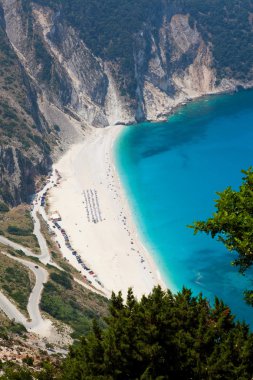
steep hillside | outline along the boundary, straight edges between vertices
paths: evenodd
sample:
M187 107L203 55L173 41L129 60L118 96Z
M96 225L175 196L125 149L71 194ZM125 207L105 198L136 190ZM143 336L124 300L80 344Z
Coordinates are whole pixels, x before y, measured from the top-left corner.
M118 77L121 90L123 94L127 94L134 98L136 94L136 87L138 83L135 73L136 56L133 54L138 46L138 34L144 39L146 64L152 58L152 45L154 41L162 51L160 30L166 29L171 35L167 42L167 61L172 63L173 38L177 33L173 29L173 16L177 14L190 16L189 20L190 28L198 31L207 46L209 45L214 59L213 66L217 71L217 80L227 77L241 79L252 79L252 14L253 10L252 1L232 0L215 1L185 0L175 0L151 2L147 0L131 1L122 1L111 0L106 2L87 0L59 1L48 1L47 4L64 18L66 22L78 31L80 37L94 54L104 60L118 63ZM33 0L44 7L45 2L41 0ZM182 24L177 26L182 30L184 25ZM148 35L140 33L148 30ZM188 58L188 64L192 62ZM185 33L187 27L185 23Z
M39 175L46 174L50 166L51 161L49 156L50 150L48 135L49 131L48 127L38 109L36 101L36 93L8 40L5 31L5 25L3 17L3 13L0 8L0 70L1 74L0 79L0 170L1 185L0 192L2 198L7 202L14 205L23 201L27 201L27 196L33 192L35 188L35 177Z
M119 123L128 123L145 119L151 120L162 118L175 106L181 102L209 93L234 90L239 87L250 87L253 83L253 0L158 0L154 2L147 0L132 1L112 0L104 2L100 0L0 0L3 7L1 15L1 115L5 128L1 128L2 147L1 158L2 197L9 203L15 204L27 199L25 195L34 191L34 178L48 170L53 152L82 136L82 127L88 124L98 127Z
M35 80L47 99L79 120L97 126L105 126L112 123L125 123L143 119L155 119L161 114L165 114L178 102L204 94L231 89L239 85L248 86L253 79L252 64L252 19L253 5L251 0L244 1L238 0L208 1L204 3L199 0L159 0L154 3L146 0L128 2L111 0L105 3L100 0L45 1L39 0L2 0L4 5L7 33L11 42L21 54L22 61L27 71Z
M210 44L213 57L213 66L216 70L217 76L217 80L220 81L225 78L232 78L240 80L252 80L253 72L253 22L253 2L250 0L215 0L211 1L191 0L172 0L176 4L180 4L182 11L186 11L190 16L189 22L192 27L195 25L200 32L206 44Z

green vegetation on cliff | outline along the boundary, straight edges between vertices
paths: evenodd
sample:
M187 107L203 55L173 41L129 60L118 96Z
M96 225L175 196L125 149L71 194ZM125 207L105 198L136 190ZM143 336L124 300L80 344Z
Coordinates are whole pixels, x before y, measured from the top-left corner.
M30 270L21 264L13 260L4 254L0 253L0 288L10 299L14 300L20 309L27 314L27 306L29 297L35 283L35 279L34 276Z
M195 25L202 35L207 44L209 44L213 52L214 58L214 67L216 68L219 80L225 77L232 78L241 80L246 79L253 80L253 4L252 0L171 0L175 6L181 6L183 11L189 14L192 28Z
M33 124L37 121L33 119L32 108L33 106L31 97L35 96L32 92L22 67L16 55L9 42L4 29L1 25L1 17L0 19L0 104L0 129L1 145L9 144L11 139L12 145L23 149L27 152L34 143L40 148L49 150L49 147L45 140L41 138L41 131L38 130L40 126Z
M0 234L13 241L31 249L35 253L39 253L40 251L38 242L36 237L33 233L34 228L32 219L29 210L29 206L25 205L20 205L14 208L13 208L8 211L0 211Z
M0 212L8 212L9 210L8 204L7 206L4 202L2 202L0 201Z
M39 0L34 1L44 6L47 4L56 10L60 10L61 16L73 27L77 30L83 40L94 53L105 60L114 62L118 65L120 76L116 79L120 80L123 93L127 90L133 97L135 96L134 57L133 53L134 49L135 34L140 31L144 23L152 19L155 24L161 20L161 1L152 2L148 0L131 0L127 1L123 0L111 0L107 1L95 0L70 0L49 0L47 1Z
M72 337L77 338L81 335L86 334L91 330L93 319L97 320L100 325L105 325L101 318L106 316L107 312L107 300L103 297L86 289L81 285L74 281L72 275L69 273L52 270L50 274L50 280L45 284L40 305L41 309L46 312L54 318L67 324L73 329Z
M14 205L28 200L29 195L35 191L35 185L34 176L45 173L50 164L50 160L49 155L51 150L49 132L45 121L41 116L37 103L37 97L36 92L19 59L9 41L5 30L5 26L2 8L0 7L0 163L0 174L1 178L0 199L2 199L8 204Z
M81 37L94 54L108 61L114 62L123 93L126 91L134 98L136 89L135 70L135 48L138 44L136 37L141 31L145 31L146 27L159 40L159 30L164 16L168 17L168 22L174 14L189 14L191 27L196 27L213 53L214 59L213 65L216 69L219 81L224 77L242 80L253 80L253 5L252 0L169 0L165 1L159 0L154 2L147 0L130 1L118 0L110 0L105 2L101 0L33 0L43 6L48 5L59 11L60 17L64 18L69 24L77 30ZM150 41L147 33L145 43L148 56L152 54L150 50Z

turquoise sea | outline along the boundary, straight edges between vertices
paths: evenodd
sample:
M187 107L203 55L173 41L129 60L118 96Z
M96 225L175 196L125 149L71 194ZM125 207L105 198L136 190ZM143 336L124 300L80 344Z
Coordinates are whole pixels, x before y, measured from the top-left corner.
M116 160L122 182L126 189L139 230L151 250L163 276L168 284L172 282L174 291L180 290L183 285L192 288L195 294L201 292L212 301L215 295L223 299L237 316L253 326L253 308L248 307L243 300L243 290L252 286L253 270L245 276L240 275L237 269L231 266L233 255L227 252L223 245L204 234L193 235L193 230L186 227L195 220L204 220L214 212L214 199L217 199L216 191L223 191L229 184L236 190L240 184L242 176L241 169L246 169L253 165L253 89L236 93L209 97L190 103L180 108L163 123L143 123L125 128L115 146Z

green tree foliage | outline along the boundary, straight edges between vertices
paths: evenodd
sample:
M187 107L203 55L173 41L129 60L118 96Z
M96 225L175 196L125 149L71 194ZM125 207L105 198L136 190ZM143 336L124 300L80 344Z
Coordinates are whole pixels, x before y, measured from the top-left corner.
M52 363L47 361L41 363L39 368L37 367L34 371L32 360L26 362L26 358L23 362L23 367L21 367L16 363L9 361L4 362L0 362L0 370L2 371L0 374L0 380L56 380L58 377L58 362Z
M214 65L217 71L218 79L229 77L235 78L240 80L252 78L253 70L253 35L252 22L253 4L252 0L171 0L175 7L181 7L184 13L188 13L190 16L191 27L196 26L205 40L211 47L214 58Z
M30 370L21 368L22 369L14 369L10 368L8 369L7 369L4 375L0 377L1 380L33 380L34 378Z
M157 286L149 296L143 296L139 302L135 299L131 290L129 290L126 304L124 304L121 294L113 294L110 303L110 316L106 319L107 325L106 330L101 330L96 322L93 326L93 331L87 338L83 338L76 346L72 347L68 356L63 365L61 380L115 379L222 379L251 379L253 374L253 337L248 328L244 323L235 322L229 308L216 298L214 307L210 306L207 300L201 296L193 297L190 290L186 289L174 296L170 291L163 291Z
M230 186L222 192L218 192L219 199L216 200L215 206L217 210L213 215L213 216L205 221L196 221L191 228L194 228L194 233L203 232L207 234L211 234L212 238L218 236L218 240L222 242L229 251L235 251L238 253L238 257L233 263L239 267L241 272L244 273L253 263L253 170L251 168L246 171L241 171L245 176L243 178L243 182L238 191L233 190Z
M43 362L42 365L42 371L39 373L38 373L36 378L39 380L52 380L56 379L57 369L51 364L53 363L47 362Z

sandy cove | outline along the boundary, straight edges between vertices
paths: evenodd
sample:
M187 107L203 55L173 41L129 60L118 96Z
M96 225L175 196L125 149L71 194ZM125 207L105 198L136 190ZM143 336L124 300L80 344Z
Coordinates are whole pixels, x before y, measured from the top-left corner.
M153 286L159 284L164 287L164 283L152 257L142 243L136 229L128 202L114 165L113 145L123 126L114 126L103 129L97 129L93 128L87 129L86 135L83 142L73 146L54 166L61 176L61 180L58 186L51 189L49 195L50 212L58 211L62 219L61 224L66 232L72 245L84 262L98 277L103 286L106 294L110 295L111 291L122 291L125 296L128 287L133 287L135 295L139 297L143 294L147 294L152 290ZM73 258L71 253L64 249L62 254L72 262Z

